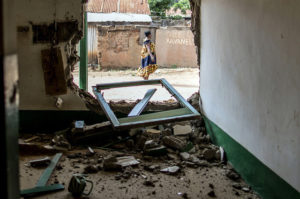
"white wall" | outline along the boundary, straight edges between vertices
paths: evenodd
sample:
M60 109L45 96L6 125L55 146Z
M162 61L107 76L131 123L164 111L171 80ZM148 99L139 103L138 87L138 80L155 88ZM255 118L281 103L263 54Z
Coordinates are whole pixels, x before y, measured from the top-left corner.
M208 118L215 123L297 190L300 191L300 0L202 0L201 7L201 55L200 90L204 111Z
M18 0L16 3L16 9L17 17L16 15L17 26L29 26L29 32L18 32L18 46L19 68L19 73L20 81L19 79L20 91L20 110L57 110L55 103L56 99L52 96L45 95L44 78L41 59L41 50L51 47L50 44L33 44L33 36L32 29L30 24L46 24L53 23L53 21L77 20L79 23L79 30L82 30L82 22L83 18L82 11L83 9L82 0L64 0L60 1L54 0ZM86 109L80 98L75 95L68 89L68 94L60 96L64 102L62 108L64 110L74 110ZM59 43L59 45L63 52L65 63L65 67L67 67L65 54L64 50L67 42Z

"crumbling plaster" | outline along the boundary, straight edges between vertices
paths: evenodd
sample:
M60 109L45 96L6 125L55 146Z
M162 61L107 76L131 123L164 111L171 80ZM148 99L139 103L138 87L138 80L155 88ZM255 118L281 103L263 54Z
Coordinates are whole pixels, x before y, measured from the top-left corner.
M78 96L77 92L69 88L75 87L72 82L71 68L78 61L78 57L76 54L76 45L79 41L82 35L83 19L83 1L79 0L66 0L62 1L52 0L19 0L16 4L16 20L18 33L17 37L18 43L19 71L20 81L20 110L59 110L55 105L57 97L60 97L64 101L60 109L61 110L86 110L84 103ZM69 87L66 95L56 96L49 96L45 94L45 89L43 72L41 60L41 50L57 46L61 48L66 77ZM33 37L34 33L32 29L33 25L48 25L52 23L65 22L72 21L77 22L78 27L68 41L60 41L33 43Z

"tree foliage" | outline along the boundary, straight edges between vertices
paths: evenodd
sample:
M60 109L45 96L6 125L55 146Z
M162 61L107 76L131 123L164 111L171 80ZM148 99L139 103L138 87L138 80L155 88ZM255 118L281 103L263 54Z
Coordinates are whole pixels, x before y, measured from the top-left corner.
M186 10L189 10L190 8L190 4L189 0L180 0L177 2L173 4L175 5L171 6L175 9L175 11L178 9L180 9L183 14L186 14Z
M165 11L171 8L171 7L174 3L174 0L148 0L149 5L150 7L151 13L152 15L161 16L165 16Z

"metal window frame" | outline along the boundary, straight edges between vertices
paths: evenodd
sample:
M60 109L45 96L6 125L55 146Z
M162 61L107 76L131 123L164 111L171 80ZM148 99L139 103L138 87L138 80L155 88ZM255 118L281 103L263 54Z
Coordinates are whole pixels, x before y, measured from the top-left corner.
M142 127L161 124L167 122L181 121L185 120L196 119L200 117L200 113L182 97L172 85L163 78L162 79L144 80L138 81L122 82L114 83L98 84L92 87L95 95L97 99L105 114L112 124L114 129L122 129L131 128ZM138 86L142 86L144 85L162 85L172 96L176 98L183 108L146 114L131 117L127 117L118 119L102 95L100 91L113 88L127 87Z

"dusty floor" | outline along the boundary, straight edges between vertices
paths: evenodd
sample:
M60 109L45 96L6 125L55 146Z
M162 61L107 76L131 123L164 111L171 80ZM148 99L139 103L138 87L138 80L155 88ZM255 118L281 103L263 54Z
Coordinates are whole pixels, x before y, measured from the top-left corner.
M159 198L210 198L233 199L237 198L248 199L257 199L259 198L243 180L234 171L230 165L221 161L220 156L217 155L220 148L211 143L201 120L196 120L192 122L182 122L174 124L167 124L161 131L156 127L149 127L134 136L133 135L128 139L113 145L105 149L93 146L95 153L91 154L88 150L86 145L76 146L72 146L72 149L64 150L64 154L47 184L61 183L65 186L65 190L41 196L34 198L47 199L57 198L61 199L74 198L68 191L68 184L73 174L80 173L88 173L88 179L94 181L94 188L91 194L88 198L92 199L107 198L126 198L130 199L139 198L148 199ZM30 160L47 157L47 155L39 150L25 150L24 147L20 147L20 175L21 189L33 188L45 168L34 168L28 165ZM138 165L127 167L117 171L107 171L104 161L106 164L109 157L123 157L126 156L133 156L140 162ZM29 138L36 137L40 139L29 143L39 146L52 144L52 146L65 146L64 138L53 145L53 141L58 135L54 136L49 134L39 135L26 134L21 136L20 143ZM179 139L186 143L192 143L193 148L189 149L184 154L189 154L187 159L177 150L168 145L165 141L166 137L170 137ZM145 140L152 140L160 146L165 146L167 151L163 155L157 156L150 156L146 155L147 148L152 149L153 145L146 148ZM181 169L173 175L162 173L160 170L172 166L177 166ZM155 165L155 170L148 168ZM93 170L85 171L92 166ZM143 144L142 148L138 148L142 142ZM207 153L210 149L213 153ZM118 135L118 140L122 140ZM71 146L68 143L67 148Z
M164 78L186 99L199 90L199 73L197 68L181 68L169 69L163 68L158 70L150 76L150 79L157 79ZM149 88L156 88L158 89L154 96L152 97L152 101L162 101L172 99L172 97L165 89L160 86L145 86L141 87L132 87L116 89L112 89L105 91L104 96L106 100L123 100L134 101L138 99L141 99ZM136 70L116 70L96 72L89 69L88 76L88 84L89 92L92 93L91 86L101 83L121 82L128 81L133 81L142 80L142 78L136 75ZM78 74L79 76L78 70L75 70L73 74L74 76L74 81L77 85L79 81Z
M207 195L212 190L214 190L216 197L214 198L230 199L238 198L253 199L260 198L251 192L247 193L241 190L238 190L232 187L235 182L227 178L225 174L226 168L224 165L207 167L191 168L186 168L179 174L175 176L159 173L155 174L144 170L142 165L151 164L154 163L142 160L142 163L135 168L135 166L131 169L139 175L132 175L127 181L126 179L116 180L116 176L120 173L116 172L99 171L94 174L89 174L88 178L94 182L94 188L89 198L93 199L106 198L183 198L182 194L187 193L187 198L213 198ZM34 198L73 198L68 192L67 187L69 180L74 173L82 173L86 164L82 163L73 163L79 160L68 159L64 155L60 162L63 168L54 172L49 182L50 185L57 179L58 182L65 185L65 190L59 192L37 197ZM30 188L34 186L44 169L37 169L23 166L30 160L45 156L20 156L20 163L21 189ZM145 179L151 179L154 183L154 187L144 185ZM156 160L156 164L168 166L168 164L164 162ZM106 151L97 150L97 155L105 155ZM240 184L247 186L241 180ZM86 150L80 152L86 153ZM75 164L77 166L71 166Z

